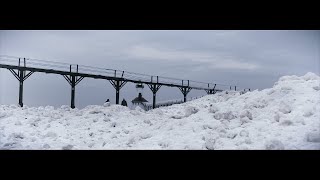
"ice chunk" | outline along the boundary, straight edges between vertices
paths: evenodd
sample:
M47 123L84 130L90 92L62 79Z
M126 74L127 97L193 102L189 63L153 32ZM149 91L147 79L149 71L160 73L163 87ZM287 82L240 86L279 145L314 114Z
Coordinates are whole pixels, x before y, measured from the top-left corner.
M246 144L252 144L252 140L250 138L246 138L245 141Z
M110 106L110 102L106 102L102 105L105 107L109 107Z
M209 110L210 113L215 113L220 110L219 109L219 108L211 104Z
M127 144L130 148L135 142L135 138L133 137L129 139L127 143Z
M44 144L43 147L45 149L49 149L50 147L50 145L46 144Z
M274 115L274 120L277 122L281 121L280 120L280 116L277 112L275 116Z
M63 105L59 108L65 111L70 111L71 108L69 107L71 106Z
M249 132L246 130L241 130L239 134L241 137L248 137L249 136Z
M0 119L6 117L8 115L4 112L0 111Z
M152 137L152 135L150 134L144 134L140 135L140 138L143 139L147 139Z
M250 111L246 110L244 111L240 114L240 118L248 117L248 119L252 120L253 118L252 117L252 113Z
M117 123L116 122L112 122L111 125L111 127L116 127Z
M268 91L267 94L268 95L270 95L274 93L275 91L276 90L272 89Z
M320 90L320 86L314 86L313 89L317 91L319 91Z
M242 118L240 119L241 125L247 123L251 122L249 121L251 120L247 117Z
M185 117L187 117L198 112L200 110L197 108L192 106L188 106L187 108L186 106L185 113Z
M303 116L305 117L309 117L313 115L314 113L313 114L312 110L308 110L304 112Z
M231 132L227 133L227 138L233 139L238 135L235 133L229 133Z
M11 133L13 134L9 135L9 138L20 139L24 139L25 137L23 133Z
M52 131L48 132L47 133L45 136L46 137L54 138L58 136L57 135L55 132L50 132Z
M103 120L105 122L110 122L112 120L110 118L106 117L104 117Z
M320 132L316 132L318 133L309 133L305 136L307 136L307 141L309 142L313 142L320 143Z
M227 120L231 120L236 118L236 117L233 113L232 111L227 111L229 112L219 113L215 113L214 117L216 120L220 120L222 119Z
M223 119L230 120L234 119L235 118L237 117L232 113L234 112L231 111L227 111L229 112L223 113Z
M160 142L157 144L163 148L168 148L169 147L169 143L167 142Z
M216 141L214 138L207 138L209 139L205 139L205 148L209 150L214 150L215 149L215 145Z
M140 112L144 112L146 111L139 106L136 106L135 109L136 111Z
M152 125L151 121L149 119L145 119L143 122L147 124Z
M291 112L292 110L292 108L287 104L283 102L281 102L279 106L280 106L279 111L285 114L287 114Z
M285 126L289 126L293 124L294 123L290 120L283 120L280 124Z
M16 120L15 125L20 126L22 125L21 121L17 121Z
M45 111L49 111L49 112L54 110L54 107L52 106L47 106L43 109L45 109Z
M302 79L307 80L305 81L314 80L320 79L318 78L320 77L315 74L311 72L309 72L303 76L302 75Z
M284 150L284 146L282 142L278 140L274 139L274 140L267 141L265 144L266 151L267 150Z
M161 116L164 114L162 110L159 108L155 109L151 112L153 113Z
M17 142L8 142L10 143L5 143L2 148L3 149L14 149L21 148L22 147L21 143Z
M75 114L77 116L82 116L83 114L83 112L81 111L76 111Z
M89 114L95 114L104 113L99 109L96 108L90 111L89 110Z
M222 119L223 115L222 113L216 113L215 115L214 113L214 117L217 121L218 120Z
M63 150L73 150L71 149L75 146L68 144L70 145L63 146L62 149Z
M297 75L294 75L290 76L283 76L279 78L279 81L289 81L296 80L300 80L300 77L295 76Z
M286 92L290 92L288 91L292 90L292 87L288 86L284 86L280 88L282 89L281 90Z

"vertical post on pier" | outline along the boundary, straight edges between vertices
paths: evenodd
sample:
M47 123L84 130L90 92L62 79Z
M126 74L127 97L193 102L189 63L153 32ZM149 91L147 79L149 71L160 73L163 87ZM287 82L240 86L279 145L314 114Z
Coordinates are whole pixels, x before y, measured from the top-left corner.
M162 85L159 85L155 83L153 84L147 84L151 91L152 91L153 95L153 101L152 108L155 109L156 107L156 94L158 90L159 90ZM157 77L158 79L158 76Z
M156 90L156 84L154 84L152 85L154 90L153 93L153 109L155 109L156 105L156 93L155 88Z
M19 104L22 108L23 106L23 77L24 79L23 75L23 71L21 70L17 71L19 72Z
M75 77L73 74L71 77L71 108L74 109L75 107L75 84L76 82Z
M236 90L236 85L235 87L235 92Z
M115 80L109 80L109 81L115 89L116 91L116 104L119 104L119 99L120 89L125 85L127 81L119 80L121 79L117 79Z
M26 59L24 57L24 67L26 67ZM23 71L24 76L23 74L24 77L26 75L26 71Z
M120 83L118 79L116 82L116 104L119 104L119 95L120 87Z
M184 102L188 101L187 100L186 97L189 92L190 92L192 88L188 87L178 87L182 93L184 97Z
M8 69L15 77L19 82L19 106L22 107L23 107L23 84L24 80L26 80L30 75L34 73L35 72L31 71L26 75L25 64L25 60L24 58L24 62L23 66L20 66L21 62L21 60L19 57L19 65L18 63L19 69L18 67L16 72L14 69Z

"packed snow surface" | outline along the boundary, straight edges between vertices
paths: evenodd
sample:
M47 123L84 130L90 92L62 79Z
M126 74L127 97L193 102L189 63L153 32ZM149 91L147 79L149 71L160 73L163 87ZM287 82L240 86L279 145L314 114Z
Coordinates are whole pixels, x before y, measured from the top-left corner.
M50 106L42 107L19 107L15 105L0 105L0 149L123 149L207 149L211 150L224 149L263 149L272 150L295 149L320 149L320 77L312 72L302 76L282 76L271 89L257 90L240 95L240 92L224 92L206 96L202 98L185 103L151 110L146 112L140 108L132 110L124 106L106 104L102 106L92 105L82 109L70 109L68 105L55 108Z

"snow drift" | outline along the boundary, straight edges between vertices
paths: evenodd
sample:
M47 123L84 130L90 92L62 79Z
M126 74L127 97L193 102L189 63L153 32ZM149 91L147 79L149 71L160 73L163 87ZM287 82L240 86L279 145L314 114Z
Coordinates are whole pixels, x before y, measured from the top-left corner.
M312 73L308 73L303 76L282 76L271 89L257 90L240 95L240 92L219 93L181 104L156 109L146 112L140 109L130 110L129 108L117 105L89 106L83 109L70 109L68 105L56 109L50 106L42 107L26 107L21 108L15 105L0 105L0 149L127 149L253 149L281 150L286 149L320 149L320 77Z

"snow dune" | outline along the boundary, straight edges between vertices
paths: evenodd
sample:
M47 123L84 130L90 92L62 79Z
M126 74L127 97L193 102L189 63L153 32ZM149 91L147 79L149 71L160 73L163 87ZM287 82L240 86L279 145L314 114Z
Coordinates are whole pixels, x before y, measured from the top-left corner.
M294 149L320 149L320 77L312 72L302 76L282 76L271 89L257 90L240 95L240 92L219 93L207 96L185 103L156 109L146 112L138 108L134 110L119 105L89 106L83 109L70 109L68 105L56 109L50 106L42 107L25 107L21 108L15 105L0 105L0 149L187 149L264 149L271 150Z

